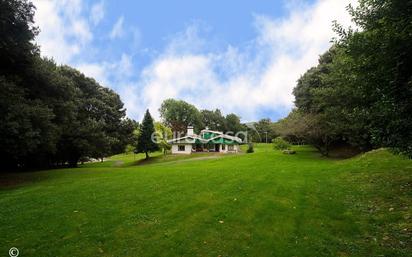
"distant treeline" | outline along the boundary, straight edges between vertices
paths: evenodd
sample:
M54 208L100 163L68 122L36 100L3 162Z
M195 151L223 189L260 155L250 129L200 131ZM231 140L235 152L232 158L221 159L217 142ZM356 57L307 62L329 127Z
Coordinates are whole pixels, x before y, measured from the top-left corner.
M49 167L59 165L67 165L74 166L84 158L100 158L113 154L123 152L126 145L130 140L135 124L130 120L125 118L125 110L122 102L117 94L111 90L101 86L93 79L86 77L78 71L68 66L57 66L53 61L40 57L39 48L33 43L38 31L34 24L33 19L35 8L31 3L25 0L1 0L0 5L0 118L0 161L2 169L7 170L18 168L32 168Z
M257 122L251 122L246 124L241 122L241 117L234 113L230 113L226 115L223 114L220 109L210 110L205 109L199 110L193 105L182 100L172 99L165 99L161 105L159 111L161 119L164 125L170 128L174 132L185 133L189 125L194 126L194 130L198 133L206 127L212 130L220 131L226 133L230 133L233 135L239 132L238 136L243 140L249 142L271 142L271 140L280 135L276 128L276 123L274 123L269 119L262 119ZM247 133L247 139L245 136Z
M210 129L225 132L229 131L234 133L245 130L245 126L241 124L239 116L233 113L227 114L225 117L219 109L211 110L199 110L193 105L182 100L170 99L166 99L161 105L159 112L163 123L167 126L171 128L173 132L185 133L188 125L194 126L195 131L197 132L206 127Z
M376 147L390 147L396 151L405 153L412 157L412 0L360 0L358 7L354 8L349 5L348 10L354 22L359 29L355 30L343 28L335 23L334 28L338 35L332 47L319 58L319 64L306 72L299 80L294 90L296 109L291 112L288 117L278 122L276 128L281 135L294 141L304 141L317 147L323 154L328 155L330 148L338 144L346 144L365 151Z

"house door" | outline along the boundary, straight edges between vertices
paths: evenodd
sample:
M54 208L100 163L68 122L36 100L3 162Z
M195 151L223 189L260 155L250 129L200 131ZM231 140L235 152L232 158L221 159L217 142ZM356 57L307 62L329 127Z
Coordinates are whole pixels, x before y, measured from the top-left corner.
M219 144L215 144L215 152L219 152L220 146Z

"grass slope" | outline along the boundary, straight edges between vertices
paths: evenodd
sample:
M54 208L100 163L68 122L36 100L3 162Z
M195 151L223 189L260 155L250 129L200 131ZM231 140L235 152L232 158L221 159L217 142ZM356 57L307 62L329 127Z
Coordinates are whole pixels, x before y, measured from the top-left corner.
M383 150L379 150L348 160L334 160L322 158L310 147L297 147L297 155L284 155L264 145L257 145L255 153L223 156L215 155L169 156L165 158L160 155L148 162L139 161L142 156L124 155L114 156L108 162L87 164L78 169L64 169L18 174L2 175L0 193L0 254L6 256L9 248L13 246L19 248L21 256L408 256L412 252L411 236L412 162Z

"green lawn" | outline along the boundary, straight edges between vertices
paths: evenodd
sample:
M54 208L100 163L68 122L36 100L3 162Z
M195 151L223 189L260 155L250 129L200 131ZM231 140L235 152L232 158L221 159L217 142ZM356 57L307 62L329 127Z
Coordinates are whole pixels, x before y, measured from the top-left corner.
M285 155L264 145L258 145L254 154L223 155L162 156L159 152L151 161L141 161L142 155L118 155L105 162L87 164L75 169L63 169L17 174L3 174L0 178L0 256L8 256L9 247L18 247L21 256L157 256L312 256L411 256L412 249L412 161L395 156L384 150L377 150L349 160L334 160L321 157L310 147L296 147L297 155Z

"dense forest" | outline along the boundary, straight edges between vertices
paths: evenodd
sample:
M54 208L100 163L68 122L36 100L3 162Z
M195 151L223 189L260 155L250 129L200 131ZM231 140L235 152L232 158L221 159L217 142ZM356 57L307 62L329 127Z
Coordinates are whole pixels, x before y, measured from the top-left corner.
M233 113L227 114L225 117L219 109L212 110L202 109L204 110L199 110L193 105L182 100L170 99L166 99L161 105L159 112L162 120L165 125L171 128L173 132L185 133L188 125L194 126L196 132L199 132L203 128L207 127L210 129L219 131L236 133L244 130L245 126L242 124L239 116Z
M348 10L357 29L343 28L339 24L335 24L334 28L338 36L335 40L333 45L327 52L320 56L318 65L310 69L299 79L294 91L296 108L286 118L275 124L275 130L284 137L292 141L310 143L319 149L324 155L328 155L330 149L337 145L348 145L364 151L379 147L388 147L412 157L412 12L412 0L361 0L356 8L349 6Z
M33 43L39 29L34 26L33 19L35 8L31 2L23 0L0 0L0 7L0 110L0 161L4 169L49 167L59 165L65 165L76 166L78 162L85 158L100 158L117 153L123 152L135 127L134 123L125 117L125 110L119 96L111 90L100 85L93 79L87 77L75 69L68 66L58 66L52 60L41 58L38 46Z

